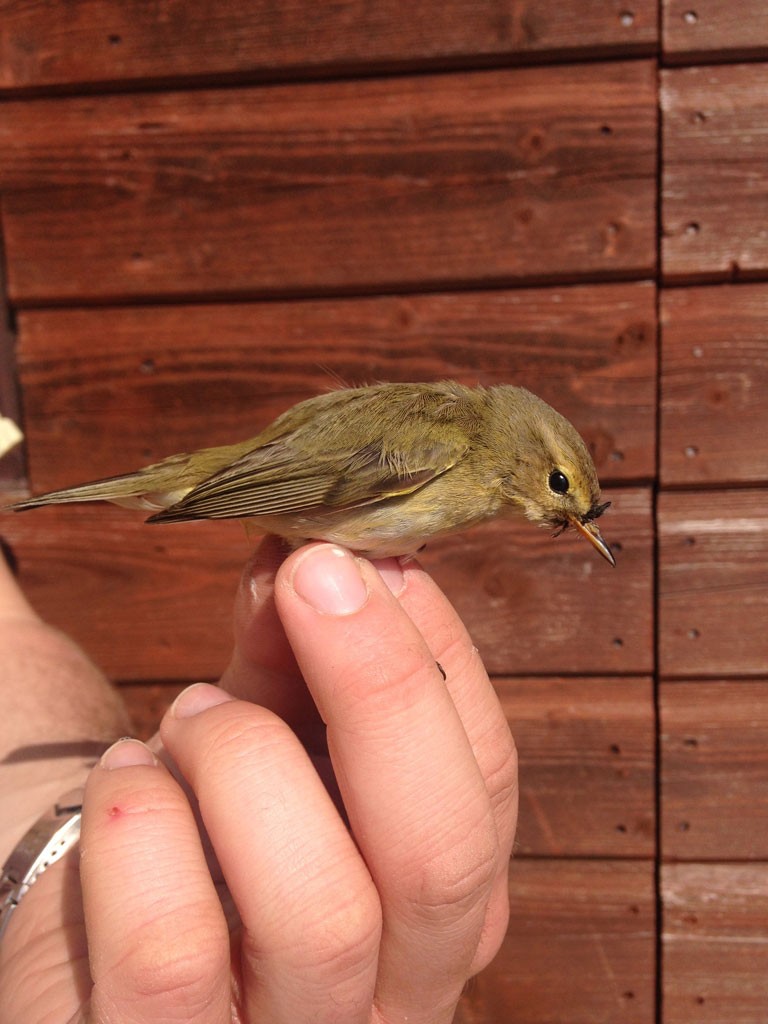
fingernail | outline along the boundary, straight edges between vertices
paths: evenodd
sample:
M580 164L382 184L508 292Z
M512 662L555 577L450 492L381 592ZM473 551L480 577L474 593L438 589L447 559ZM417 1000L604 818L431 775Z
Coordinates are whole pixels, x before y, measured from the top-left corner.
M219 687L202 682L191 685L181 692L171 706L170 712L174 717L183 719L191 717L217 705L234 700L230 694Z
M156 766L158 762L151 750L141 741L125 736L117 741L105 751L100 760L101 767L110 770L126 767L145 766Z
M323 545L309 549L295 567L292 580L294 590L303 600L318 612L331 615L347 615L359 611L367 601L368 591L359 569L358 562L350 552L342 548L329 545Z
M387 558L385 559L372 560L372 563L377 570L383 581L394 596L399 596L403 591L405 584L405 578L398 558Z

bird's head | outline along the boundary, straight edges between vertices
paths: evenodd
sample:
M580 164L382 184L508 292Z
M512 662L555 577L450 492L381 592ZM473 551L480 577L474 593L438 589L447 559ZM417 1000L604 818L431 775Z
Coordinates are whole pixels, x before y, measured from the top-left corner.
M529 392L515 388L517 393L514 411L507 419L507 444L512 452L507 471L502 481L502 489L506 499L534 523L554 529L557 535L572 526L591 543L604 558L615 566L614 556L600 534L596 522L609 506L610 502L601 503L599 482L592 458L580 435L568 421L548 405Z

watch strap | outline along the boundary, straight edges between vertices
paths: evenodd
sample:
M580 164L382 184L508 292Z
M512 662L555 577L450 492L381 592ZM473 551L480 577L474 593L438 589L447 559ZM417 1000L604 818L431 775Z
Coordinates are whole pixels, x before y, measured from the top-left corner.
M5 931L12 914L25 894L43 872L77 844L80 836L83 788L79 787L64 794L34 823L12 851L3 866L0 875L0 941Z

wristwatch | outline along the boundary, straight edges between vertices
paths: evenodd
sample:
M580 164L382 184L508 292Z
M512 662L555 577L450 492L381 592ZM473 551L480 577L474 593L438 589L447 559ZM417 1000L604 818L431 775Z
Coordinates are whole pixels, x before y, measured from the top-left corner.
M43 872L77 844L80 836L83 787L66 792L29 830L19 842L3 865L0 877L0 941L3 936L13 912L25 894Z

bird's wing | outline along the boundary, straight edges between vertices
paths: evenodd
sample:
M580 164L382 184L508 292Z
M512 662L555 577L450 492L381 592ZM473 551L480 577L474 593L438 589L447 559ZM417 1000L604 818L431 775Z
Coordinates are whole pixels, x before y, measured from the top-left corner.
M383 431L363 445L317 443L307 448L312 431L301 432L260 446L196 487L176 504L152 517L153 523L203 518L235 518L265 515L281 515L311 510L351 508L410 493L450 469L465 455L470 443L459 431L446 431L444 425L439 437L433 430L426 430L405 452L394 448Z

